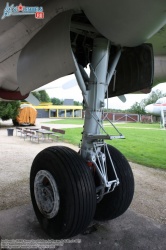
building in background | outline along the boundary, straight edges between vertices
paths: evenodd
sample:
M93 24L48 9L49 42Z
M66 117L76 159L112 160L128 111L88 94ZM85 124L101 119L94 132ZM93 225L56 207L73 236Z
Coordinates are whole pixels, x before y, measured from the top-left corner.
M82 118L82 112L83 108L82 106L68 105L68 104L72 104L74 103L70 101L72 100L65 100L68 101L63 103L67 103L67 105L52 105L52 103L41 103L37 106L34 106L34 107L37 111L37 118Z

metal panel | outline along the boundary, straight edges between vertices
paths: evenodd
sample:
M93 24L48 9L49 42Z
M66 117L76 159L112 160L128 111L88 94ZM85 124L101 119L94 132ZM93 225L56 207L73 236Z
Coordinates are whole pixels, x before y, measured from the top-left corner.
M117 96L140 91L144 93L150 92L152 85L153 81L154 69L154 59L152 46L149 44L141 44L143 45L137 47L131 48L125 48L118 63L116 70L116 73L111 81L109 86L108 89L108 97L110 97ZM108 63L112 63L112 60L110 56L110 62Z
M119 44L123 46L136 46L142 43L148 39L154 34L165 24L166 18L165 14L166 6L166 0L108 0L83 0L85 1L79 0L80 4L86 15L90 21L98 31L110 40L116 44Z
M70 23L72 11L66 11L58 15L33 37L31 41L25 46L20 55L18 63L18 82L20 90L22 94L28 93L30 91L50 82L61 77L74 72L75 70L75 66L74 64L70 46Z
M159 83L164 82L166 81L166 56L156 56L154 59L154 85Z

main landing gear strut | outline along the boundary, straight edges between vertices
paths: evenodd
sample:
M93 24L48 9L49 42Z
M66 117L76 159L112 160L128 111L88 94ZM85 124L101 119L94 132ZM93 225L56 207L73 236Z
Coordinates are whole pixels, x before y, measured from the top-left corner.
M85 72L80 71L80 67L75 59L76 69L76 77L83 94L85 109L85 120L81 145L79 154L69 148L56 146L47 148L40 152L36 157L32 165L30 177L30 183L31 197L35 212L42 227L51 237L55 239L68 238L76 235L84 231L93 219L100 220L109 220L115 218L125 212L132 200L134 191L134 181L132 172L130 166L124 156L118 150L111 146L106 144L103 140L117 138L124 138L121 134L118 136L111 136L104 131L102 117L104 105L104 101L109 83L112 77L121 54L121 50L119 49L109 69L108 66L109 54L110 48L109 41L104 38L96 38L94 41L92 59L90 67L91 73L89 79ZM85 78L89 80L85 84Z

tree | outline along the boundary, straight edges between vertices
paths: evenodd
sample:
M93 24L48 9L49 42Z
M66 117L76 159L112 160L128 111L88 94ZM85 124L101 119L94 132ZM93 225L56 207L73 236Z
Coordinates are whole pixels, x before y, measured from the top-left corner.
M166 96L166 94L164 94L159 90L155 90L157 91L153 91L149 94L148 98L142 100L140 103L136 102L133 104L129 110L129 112L139 114L143 114L147 113L145 111L145 106L149 105L150 104L155 103L158 99L163 97Z
M41 90L40 92L39 90L40 96L41 103L42 102L51 102L51 100L49 96L45 90Z
M0 102L0 118L3 120L7 120L11 119L14 120L17 116L19 112L20 102L21 101L13 101L11 102Z
M145 114L145 110L143 105L142 107L142 104L137 102L135 103L134 103L128 111L131 113L138 114Z
M37 91L32 92L33 95L40 101L40 93Z
M74 101L74 105L77 106L83 106L81 105L83 104L78 101Z
M40 90L42 91L35 91L31 93L41 102L51 102L51 100L49 96L45 90Z
M57 98L53 97L55 98L51 98L51 101L53 105L62 105L63 104L63 100L61 100Z

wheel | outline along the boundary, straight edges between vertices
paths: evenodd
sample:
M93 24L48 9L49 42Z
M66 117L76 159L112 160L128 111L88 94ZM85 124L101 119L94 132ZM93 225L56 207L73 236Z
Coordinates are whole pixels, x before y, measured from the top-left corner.
M106 194L103 198L100 203L97 204L94 218L97 220L110 220L115 218L121 215L126 211L130 204L132 200L134 193L134 179L132 171L130 166L128 162L124 156L115 148L109 145L106 146L108 146L108 150L112 158L116 172L120 182L119 186L117 186L113 192ZM106 153L106 159L108 175L108 178L114 178L114 175L110 161L108 159L108 153Z
M55 239L69 238L83 232L93 219L96 207L96 191L93 177L89 169L82 158L72 149L65 147L59 147L55 146L44 149L37 155L33 162L30 175L30 188L32 203L37 217L41 225L45 232Z

